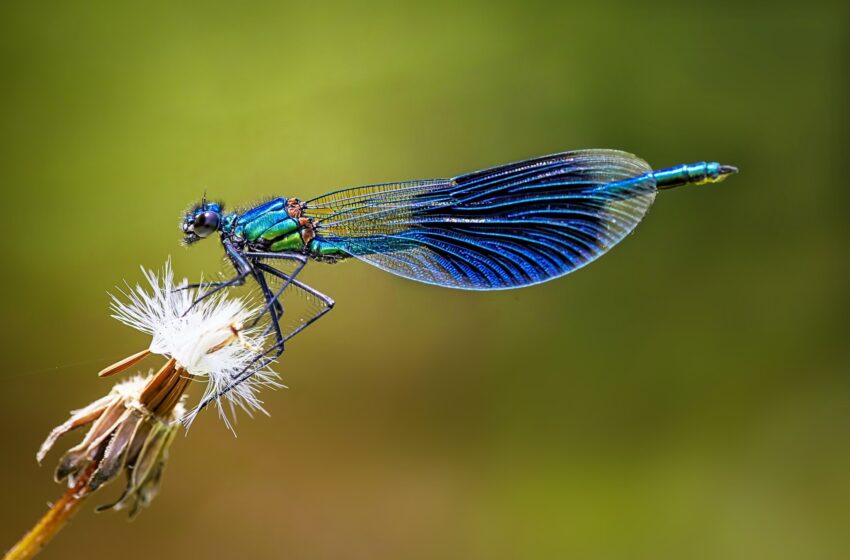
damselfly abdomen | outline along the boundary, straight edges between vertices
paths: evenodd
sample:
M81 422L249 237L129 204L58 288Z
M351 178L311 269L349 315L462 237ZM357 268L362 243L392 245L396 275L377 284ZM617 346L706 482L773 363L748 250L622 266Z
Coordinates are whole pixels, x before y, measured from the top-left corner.
M659 190L690 184L717 183L737 169L710 161L653 171L646 162L631 154L614 150L580 150L537 158L450 178L384 184L346 189L305 201L289 197L276 198L249 209L227 213L220 203L202 202L187 213L182 225L187 245L218 232L226 254L238 273L231 280L209 285L212 291L243 283L249 276L254 278L263 294L276 343L258 358L258 368L281 354L285 342L332 308L333 300L296 279L308 261L334 262L352 257L405 278L436 285L469 290L492 290L516 288L544 282L569 273L595 260L629 234L646 214ZM288 288L304 291L320 299L324 306L291 332L281 332L279 296ZM271 264L276 260L295 261L295 269L287 274ZM267 275L280 279L284 284L275 291L271 290ZM233 384L237 384L257 369L245 371Z

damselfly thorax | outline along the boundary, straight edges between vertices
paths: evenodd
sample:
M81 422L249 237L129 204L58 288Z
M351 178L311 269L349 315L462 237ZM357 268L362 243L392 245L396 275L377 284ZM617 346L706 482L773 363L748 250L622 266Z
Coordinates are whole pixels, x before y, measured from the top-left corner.
M235 246L252 251L289 252L308 253L310 243L315 239L315 227L312 219L303 215L303 203L294 198L275 198L242 213L236 213L225 216L221 228L221 236L233 242Z

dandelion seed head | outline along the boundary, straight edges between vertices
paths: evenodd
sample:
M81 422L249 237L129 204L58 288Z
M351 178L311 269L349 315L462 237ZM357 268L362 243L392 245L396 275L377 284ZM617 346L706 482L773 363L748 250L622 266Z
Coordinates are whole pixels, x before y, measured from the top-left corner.
M138 284L121 291L121 297L112 294L111 308L114 318L133 328L151 336L150 352L176 359L177 364L194 376L208 381L204 396L217 395L248 367L256 356L256 349L263 346L264 338L256 329L244 329L243 324L259 311L242 298L226 298L223 290L193 305L198 296L197 289L186 288L187 280L175 285L173 272L169 259L165 264L161 274L142 268L147 285ZM275 372L264 368L225 394L226 407L220 397L216 402L220 416L232 430L231 418L238 407L250 415L254 410L266 414L257 391L263 387L282 387ZM235 343L229 343L237 337L241 340Z

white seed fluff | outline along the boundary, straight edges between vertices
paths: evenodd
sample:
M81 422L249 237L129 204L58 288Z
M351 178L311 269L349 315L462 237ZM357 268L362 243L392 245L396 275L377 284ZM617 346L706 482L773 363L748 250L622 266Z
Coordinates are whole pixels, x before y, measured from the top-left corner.
M151 335L150 351L176 360L177 364L192 374L207 381L204 397L216 395L247 367L257 355L255 349L262 346L264 341L255 328L242 331L244 344L237 340L212 352L209 351L234 337L232 326L244 323L258 311L240 298L227 298L222 290L191 307L198 295L196 289L181 288L189 283L184 279L179 285L175 285L170 260L167 260L161 274L141 268L149 286L137 285L121 291L123 299L112 295L112 316L130 327ZM275 372L264 368L225 394L231 418L238 406L251 416L252 410L267 414L257 393L261 387L282 387ZM216 401L220 416L228 427L232 429L231 419L226 412L220 397Z

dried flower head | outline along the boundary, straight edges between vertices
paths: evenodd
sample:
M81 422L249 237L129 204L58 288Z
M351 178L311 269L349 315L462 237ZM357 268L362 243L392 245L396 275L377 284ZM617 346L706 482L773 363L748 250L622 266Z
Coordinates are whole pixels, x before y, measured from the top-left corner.
M127 301L113 297L113 317L153 337L149 347L102 370L99 375L106 377L128 369L152 353L162 355L168 359L157 373L133 378L115 385L109 394L72 413L69 419L51 432L36 455L40 463L61 436L77 428L90 427L81 442L66 452L60 460L55 475L57 481L68 480L69 488L41 519L4 557L11 559L32 558L67 523L87 496L124 473L127 481L123 494L112 504L102 506L97 510L131 508L131 517L150 502L157 493L170 446L182 422L189 424L195 413L186 416L184 404L185 392L190 382L199 379L207 381L206 396L218 395L253 362L264 341L264 335L244 327L244 322L256 312L239 299L227 299L221 292L196 303L196 290L174 285L170 262L166 262L162 275L142 269L150 287L136 286L123 293ZM263 410L256 390L262 386L279 387L274 371L261 370L226 394L230 413L238 406L250 414L252 410ZM228 426L232 427L220 399L216 399L220 415Z
M91 426L81 442L66 452L59 462L55 475L57 483L67 478L71 487L80 486L77 492L88 494L119 476L122 472L126 473L127 484L123 493L116 502L97 508L119 510L129 505L131 517L136 515L142 506L147 506L158 491L161 475L168 457L168 449L180 425L179 420L185 412L182 402L185 383L179 380L167 387L165 383L175 370L174 360L170 360L156 375L138 376L115 385L109 394L81 409L72 412L70 418L52 431L38 452L37 458L40 463L58 438L77 427Z
M216 394L250 363L263 341L262 337L245 331L244 323L254 312L240 299L226 299L223 294L216 294L194 305L195 290L175 286L170 263L166 262L162 275L143 269L149 288L138 285L124 293L127 303L113 297L112 308L117 319L153 337L150 346L102 370L100 376L105 377L128 369L152 353L165 356L168 360L156 374L134 378L115 385L108 395L72 413L67 421L53 430L36 455L40 463L59 437L76 428L90 426L88 433L78 445L67 451L60 461L55 475L57 482L67 478L71 487L83 482L85 492L91 492L125 472L127 476L127 485L124 493L116 503L103 507L119 509L133 503L133 514L149 502L156 492L167 455L168 447L186 414L183 402L190 381L199 379L207 381L206 394ZM272 371L260 371L251 380L238 386L226 396L232 413L237 405L247 411L263 410L256 391L259 386L279 386ZM218 400L220 414L228 426L233 427Z

